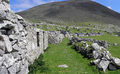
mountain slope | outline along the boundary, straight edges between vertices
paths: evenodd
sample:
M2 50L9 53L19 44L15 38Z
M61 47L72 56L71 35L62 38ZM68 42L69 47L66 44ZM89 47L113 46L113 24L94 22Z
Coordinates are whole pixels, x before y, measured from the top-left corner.
M27 10L22 12L16 13L18 14L25 18L32 20L43 20L56 23L67 24L78 24L86 22L90 23L91 22L101 23L112 24L119 25L120 21L119 22L120 18L120 14L108 8L97 3L90 0L69 0L71 1L56 2L40 5Z

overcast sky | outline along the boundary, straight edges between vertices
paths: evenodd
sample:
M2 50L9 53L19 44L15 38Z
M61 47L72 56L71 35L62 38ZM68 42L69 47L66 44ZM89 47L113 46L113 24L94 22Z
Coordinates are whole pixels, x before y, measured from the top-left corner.
M17 12L25 10L38 5L47 3L52 2L61 1L65 1L63 0L10 0L11 9L15 12ZM120 0L92 0L95 1L107 7L120 13Z

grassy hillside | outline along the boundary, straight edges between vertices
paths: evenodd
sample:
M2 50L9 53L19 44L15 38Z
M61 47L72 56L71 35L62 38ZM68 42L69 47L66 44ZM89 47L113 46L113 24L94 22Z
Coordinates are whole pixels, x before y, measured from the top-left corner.
M69 0L71 1L56 2L40 5L24 11L22 12L16 13L18 14L25 18L30 20L33 21L39 22L41 20L46 21L52 23L60 24L65 25L78 25L87 23L90 24L110 24L119 25L120 27L120 20L119 22L120 18L120 14L104 6L90 0Z

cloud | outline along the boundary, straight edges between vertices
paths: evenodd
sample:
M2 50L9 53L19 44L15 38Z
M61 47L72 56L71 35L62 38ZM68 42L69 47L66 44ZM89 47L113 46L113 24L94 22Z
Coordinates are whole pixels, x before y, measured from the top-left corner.
M14 10L14 12L20 12L24 10L20 9L18 10Z
M107 7L110 9L112 9L112 7L110 6Z
M16 12L17 10L17 12L22 10L30 8L34 6L35 5L31 3L30 0L21 0L21 2L18 1L17 3L11 4L11 8ZM17 1L18 0L16 0L16 1Z
M63 0L14 0L16 1L12 0L10 1L12 1L11 5L11 9L15 12L17 12L31 8L38 5L44 4L50 2L61 1Z
M47 1L41 0L32 0L35 5L45 4L46 2Z

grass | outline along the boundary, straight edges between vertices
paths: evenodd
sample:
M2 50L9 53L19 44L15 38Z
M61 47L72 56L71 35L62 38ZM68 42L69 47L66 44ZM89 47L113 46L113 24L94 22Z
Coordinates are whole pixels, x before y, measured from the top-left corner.
M75 51L72 47L71 45L68 45L69 41L67 38L65 38L62 43L58 44L50 44L48 49L47 50L43 55L45 63L45 65L47 65L49 70L44 72L40 72L40 70L37 70L35 74L120 74L120 70L114 71L106 71L105 73L102 71L98 71L95 66L90 66L89 64L90 62L91 61L86 58L83 58L83 56ZM68 68L60 68L57 66L62 64L64 64L68 65Z
M119 54L120 50L120 37L114 36L110 34L104 33L104 35L100 36L95 36L83 37L80 38L90 38L100 40L104 40L108 42L108 44L109 42L111 46L108 48L108 52L109 50L111 54L115 57L119 57L120 59L120 52ZM113 46L113 43L117 43L119 45L117 46Z
M57 25L45 25L45 24L42 24L42 25L37 26L37 28L41 28L42 30L45 30L45 31L58 31L58 30L62 30L62 31L68 31L72 33L98 33L98 32L104 32L100 30L96 30L96 29L94 29L91 27L88 28L88 27L83 27L81 28L81 27L79 27L79 30L75 29L74 27L69 27L69 26L66 27L66 26L57 26ZM68 28L67 28L68 27Z

